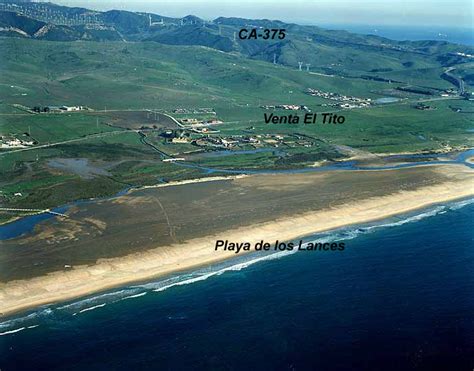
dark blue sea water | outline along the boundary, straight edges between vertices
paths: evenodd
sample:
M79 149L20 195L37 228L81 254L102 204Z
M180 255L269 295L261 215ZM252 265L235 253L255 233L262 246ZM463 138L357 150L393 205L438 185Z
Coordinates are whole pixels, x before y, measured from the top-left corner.
M354 227L313 238L347 241L344 252L300 252L275 256L271 259L257 256L156 282L128 287L77 302L48 307L0 323L0 370L82 370L197 369L358 370L472 370L474 366L474 202L457 202L371 225Z

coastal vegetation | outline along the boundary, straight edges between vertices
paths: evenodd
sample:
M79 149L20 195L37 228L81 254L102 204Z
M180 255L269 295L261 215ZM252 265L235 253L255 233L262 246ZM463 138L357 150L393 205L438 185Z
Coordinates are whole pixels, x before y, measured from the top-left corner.
M189 39L186 46L176 41L181 33L192 28L175 28L175 39L163 35L136 41L53 41L11 37L0 38L0 134L7 140L35 141L29 148L9 148L0 150L0 205L12 208L51 208L77 200L110 195L127 188L233 172L279 169L298 169L323 163L332 163L353 157L412 152L438 153L472 148L472 102L456 93L456 86L441 77L447 65L465 80L467 90L471 89L472 64L460 57L442 57L465 48L446 43L392 43L390 47L380 47L383 39L346 33L312 29L292 25L287 40L266 51L257 41L253 55L244 43L224 53L219 44L202 46L203 39ZM85 159L89 166L101 169L90 176L84 176L74 170L50 166L57 159ZM345 118L341 125L302 124L305 112L336 114ZM189 125L183 129L164 117L162 113L178 120L218 120L209 133ZM283 116L289 113L302 116L299 124L281 124L265 123L265 115ZM75 112L36 113L32 107L81 106L87 109ZM222 31L226 38L244 21L220 19ZM297 53L312 61L311 69L299 71L296 62ZM15 213L1 212L0 223L16 217ZM364 104L354 108L344 108L352 104L351 97ZM189 166L167 161L173 158L184 159ZM305 111L288 111L286 107L305 107ZM165 133L171 129L172 136L185 135L174 141ZM276 64L271 63L275 52L279 56ZM325 92L318 96L309 92ZM213 28L205 32L217 33Z

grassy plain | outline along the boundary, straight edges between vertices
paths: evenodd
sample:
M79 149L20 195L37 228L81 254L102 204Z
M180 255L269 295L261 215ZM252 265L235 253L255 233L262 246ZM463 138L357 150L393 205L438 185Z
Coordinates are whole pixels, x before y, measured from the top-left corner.
M27 133L43 147L21 151L0 151L0 206L19 207L52 207L78 199L110 195L126 187L153 184L166 181L208 176L204 171L163 162L160 153L144 142L139 133L128 129L141 127L134 118L149 115L135 112L145 109L171 113L178 108L211 107L225 124L219 125L219 136L260 135L304 136L310 138L315 145L277 148L287 154L283 157L277 151L198 159L196 163L220 169L303 167L321 160L339 159L348 156L337 149L342 145L370 153L390 153L444 150L448 148L472 147L472 101L396 92L400 102L361 109L341 110L321 105L334 102L305 94L308 88L373 99L389 96L396 86L414 86L441 89L454 87L439 77L443 70L437 62L421 55L404 56L405 66L389 53L383 61L391 71L369 72L381 67L382 62L373 60L357 68L341 67L332 76L310 73L200 46L172 46L149 42L74 42L70 43L0 38L0 135L22 137ZM304 104L314 112L335 112L346 117L343 125L305 125L265 124L263 118L265 112L260 105ZM48 164L54 158L85 158L91 165L106 168L109 175L84 179L73 173L51 168ZM14 103L26 106L67 105L89 106L94 112L34 115L15 108ZM159 126L152 142L161 151L176 156L199 149L189 144L171 145L159 136ZM321 47L317 69L324 72L335 60ZM399 81L390 83L363 79L361 73ZM413 106L422 101L431 106L431 110L417 110ZM114 119L112 110L123 110L122 121ZM471 66L465 64L459 72L464 76L469 76ZM13 215L5 214L0 220L8 220ZM184 114L180 117L204 117ZM452 107L461 107L461 113Z

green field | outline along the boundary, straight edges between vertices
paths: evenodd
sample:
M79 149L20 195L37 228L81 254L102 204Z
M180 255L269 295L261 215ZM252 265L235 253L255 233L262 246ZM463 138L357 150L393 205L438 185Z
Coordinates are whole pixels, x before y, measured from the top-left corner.
M273 169L304 167L323 160L340 160L349 155L338 146L346 146L368 153L390 153L432 151L473 147L473 103L458 97L445 98L397 91L398 102L357 109L343 110L322 105L334 102L305 94L308 88L375 100L390 95L397 86L427 87L434 90L454 88L449 82L440 78L443 68L433 60L415 54L403 57L411 67L401 67L394 57L387 55L387 69L372 75L400 82L373 81L361 78L349 65L333 76L310 73L200 46L174 46L148 42L70 42L55 42L1 38L0 91L0 135L34 139L38 146L25 150L1 150L0 155L0 205L4 207L42 208L55 206L79 199L107 196L128 187L211 175L199 169L163 162L161 152L176 157L213 148L198 147L192 144L172 144L161 136L164 129L158 126L147 132L147 144L137 131L142 119L153 125L148 113L130 113L129 110L156 110L173 115L177 118L212 118L210 114L173 114L174 109L213 108L218 119L225 122L217 127L220 132L210 136L232 138L245 135L263 138L260 148L275 148L274 144L263 140L277 134L285 138L285 145L273 151L217 157L202 157L192 162L217 169ZM303 104L314 112L333 112L346 116L343 125L264 124L264 112L260 105ZM50 164L58 159L86 159L89 166L102 169L105 175L86 178L73 171L55 168ZM87 112L52 114L32 114L13 106L86 105L93 111ZM469 79L472 74L472 64L459 66L459 75ZM432 109L425 111L413 108L422 101ZM252 145L243 145L235 150L253 149ZM379 69L372 61L365 68ZM2 216L3 222L15 215L7 214ZM192 132L190 139L197 139L199 135ZM333 61L328 53L325 64ZM124 110L119 121L113 117L120 115L120 110ZM278 114L289 113L277 110Z

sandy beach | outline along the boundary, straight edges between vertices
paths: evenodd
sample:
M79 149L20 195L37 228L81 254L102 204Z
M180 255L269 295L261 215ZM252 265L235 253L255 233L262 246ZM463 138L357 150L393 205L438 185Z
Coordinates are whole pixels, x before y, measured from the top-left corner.
M133 282L147 280L175 272L213 263L237 256L234 252L215 250L215 240L227 240L235 242L247 242L254 244L262 239L268 241L286 241L345 226L373 221L395 215L405 213L434 204L474 196L474 171L461 165L435 166L432 171L439 174L442 180L436 183L419 184L413 189L403 187L395 191L391 191L384 195L365 195L358 198L336 203L332 206L310 210L291 216L276 216L273 220L249 225L245 225L197 238L171 242L166 245L118 257L98 259L95 264L74 265L73 269L53 272L28 279L13 280L0 283L0 312L4 316L33 307L51 303L69 300ZM385 171L386 176L397 176L404 173L395 171Z

